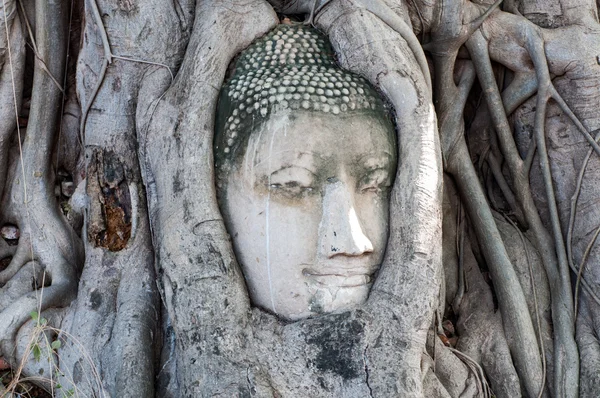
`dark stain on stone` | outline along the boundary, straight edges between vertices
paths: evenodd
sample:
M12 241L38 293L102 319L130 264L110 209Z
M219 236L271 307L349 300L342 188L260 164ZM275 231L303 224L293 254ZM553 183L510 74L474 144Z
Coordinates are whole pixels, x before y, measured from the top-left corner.
M183 218L185 223L188 223L192 218L192 214L190 210L190 204L187 199L184 198L182 206L183 206Z
M252 396L251 391L247 388L244 386L239 386L238 389L238 397L243 398L251 398Z
M309 310L316 313L322 313L324 312L324 308L323 308L321 303L320 302L317 298L313 296L310 300L309 303Z
M84 375L84 371L83 367L81 363L83 359L79 359L75 364L73 368L73 381L75 385L79 385L82 381L88 375Z
M90 297L90 301L91 309L95 310L97 309L101 306L102 302L102 295L97 291L95 290L91 292Z
M346 380L354 379L361 375L362 367L357 358L363 358L360 354L360 344L364 331L364 327L362 323L355 319L350 318L350 313L329 315L322 321L318 321L311 325L311 330L306 340L308 344L314 345L318 351L316 357L312 360L313 364L318 370L330 372L340 376Z
M382 333L379 333L379 334L375 340L375 342L374 347L377 348L381 347L382 343Z
M319 382L319 386L324 390L326 391L330 391L330 389L327 385L324 378L318 375L317 380Z
M228 272L227 271L227 267L226 267L220 252L213 244L211 241L207 242L207 250L210 256L210 260L209 264L213 264L217 266L224 273Z
M118 10L122 13L128 16L129 16L138 12L139 8L136 0L118 0L117 2Z
M0 259L0 272L4 271L9 266L12 259L12 256L10 256Z
M183 189L184 187L183 182L181 177L182 171L181 169L178 169L173 180L173 190L175 194L180 193Z
M115 77L115 78L112 83L112 90L115 92L120 92L122 84L121 85L121 80L119 77Z
M201 239L201 243L198 249L198 255L196 256L195 263L202 268L202 278L213 277L218 277L219 273L223 274L227 273L228 269L219 250L214 244L212 236L209 234L204 234ZM220 273L214 272L218 270Z
M193 332L191 335L190 340L195 343L200 344L198 343L202 343L203 339L203 336L198 332Z
M131 221L132 207L126 168L123 162L114 152L94 149L88 166L87 193L91 197L88 230L88 239L96 247L102 247L112 251L119 251L125 248L131 236L132 219Z

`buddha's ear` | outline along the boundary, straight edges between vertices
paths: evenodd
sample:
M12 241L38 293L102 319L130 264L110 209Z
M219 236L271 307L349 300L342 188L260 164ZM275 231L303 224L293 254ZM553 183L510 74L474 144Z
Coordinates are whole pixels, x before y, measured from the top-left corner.
M278 20L272 8L263 0L197 1L194 28L179 72L169 89L138 115L150 119L147 131L140 130L140 161L145 172L144 181L149 193L150 216L160 274L159 278L164 290L163 299L176 334L179 361L201 370L197 373L189 371L185 374L201 374L213 365L234 367L238 358L226 358L227 349L219 346L224 341L238 341L236 335L243 332L248 318L249 304L244 281L236 261L216 200L212 146L217 98L231 59L254 40L274 27ZM239 373L233 369L229 372L222 369L224 374L233 375ZM147 85L142 92L151 93L153 88ZM217 342L209 336L221 336ZM144 127L144 121L138 121L138 126ZM197 344L200 337L204 343ZM200 346L206 352L199 352Z
M384 369L396 367L395 375L402 373L405 385L420 385L420 354L424 349L426 334L437 306L442 279L441 250L442 159L434 108L431 99L428 72L422 66L422 58L393 27L377 16L348 2L337 1L329 3L317 18L317 23L328 35L343 67L364 76L388 97L396 112L399 153L398 170L390 201L390 234L384 262L366 305L376 317L387 317L387 323L382 321L382 333L389 334L386 345L373 342L368 357L375 360L369 364L372 377L386 378L389 373ZM396 385L397 380L382 380L373 383Z

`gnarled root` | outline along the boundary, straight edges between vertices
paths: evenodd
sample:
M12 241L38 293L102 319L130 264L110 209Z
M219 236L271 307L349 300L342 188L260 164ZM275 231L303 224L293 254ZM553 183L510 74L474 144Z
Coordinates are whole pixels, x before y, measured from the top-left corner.
M37 30L36 35L38 54L42 59L36 61L31 109L28 130L19 160L12 165L3 213L5 220L16 225L20 231L19 245L8 267L0 276L5 285L0 300L9 302L0 313L0 335L2 355L15 365L14 342L17 331L31 316L32 312L40 313L48 308L67 306L76 295L78 266L81 262L82 254L81 243L62 215L54 198L54 177L49 164L61 102L61 92L50 75L60 76L64 73L66 25L64 19L68 5L61 2L51 4L44 0L36 1ZM26 284L27 279L34 276L38 277L33 284Z
M579 313L577 319L577 332L576 336L581 358L581 385L580 396L586 398L596 397L600 388L600 374L598 370L600 367L600 342L598 338L600 331L600 325L597 320L600 319L600 306L587 296L583 295L580 300Z
M9 149L11 142L11 138L17 125L18 112L21 106L25 57L25 40L19 16L16 11L16 0L5 0L0 6L0 199L5 188Z
M498 397L517 397L522 395L518 376L512 361L502 322L502 318L495 310L490 287L485 283L478 266L470 250L468 248L465 252L465 266L466 282L468 289L464 296L459 309L459 318L457 324L457 330L460 337L457 348L468 355L481 364L489 379L494 393Z

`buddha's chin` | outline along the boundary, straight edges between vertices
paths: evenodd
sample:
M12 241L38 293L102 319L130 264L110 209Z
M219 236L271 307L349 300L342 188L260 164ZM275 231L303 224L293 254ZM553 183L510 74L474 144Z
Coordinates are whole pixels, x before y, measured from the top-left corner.
M309 304L309 308L312 312L319 313L327 313L340 312L354 309L366 302L372 283L360 283L362 284L338 286L319 287L311 299Z
M309 289L310 293L306 299L298 302L298 307L293 305L286 308L281 307L276 310L278 316L287 320L294 321L314 317L331 313L339 313L355 309L366 302L372 283L341 287L337 286L330 286L326 287L320 286L313 286Z

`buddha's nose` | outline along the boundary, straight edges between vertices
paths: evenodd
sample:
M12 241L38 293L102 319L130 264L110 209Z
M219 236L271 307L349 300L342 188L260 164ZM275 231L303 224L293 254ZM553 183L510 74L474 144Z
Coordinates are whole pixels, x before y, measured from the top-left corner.
M373 251L373 247L372 243L363 231L360 221L355 208L353 195L346 184L338 180L326 184L323 200L323 210L322 217L319 228L319 238L320 250L323 255L330 258L340 255L351 256L359 256Z

